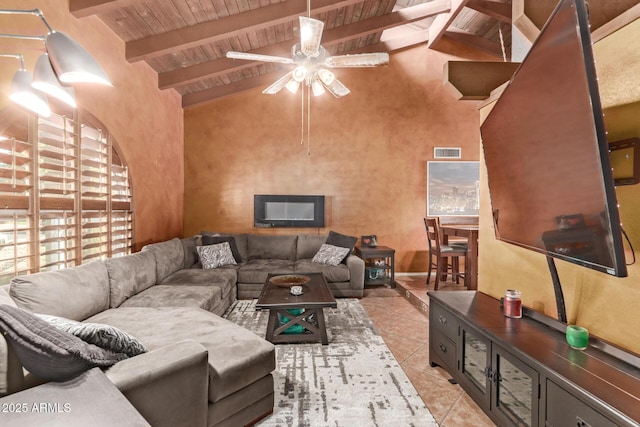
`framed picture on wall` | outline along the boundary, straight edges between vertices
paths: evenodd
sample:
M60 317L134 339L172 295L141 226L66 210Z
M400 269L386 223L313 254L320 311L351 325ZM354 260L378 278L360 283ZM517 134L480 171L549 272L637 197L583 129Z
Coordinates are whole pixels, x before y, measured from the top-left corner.
M427 161L427 216L479 216L479 161Z

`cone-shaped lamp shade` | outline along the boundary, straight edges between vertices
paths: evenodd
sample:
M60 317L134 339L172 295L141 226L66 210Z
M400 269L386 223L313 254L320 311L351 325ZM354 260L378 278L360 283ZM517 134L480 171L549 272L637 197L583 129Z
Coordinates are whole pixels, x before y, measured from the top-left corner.
M98 83L111 86L113 85L101 67L86 50L71 38L60 32L50 32L46 39L46 44L51 63L59 80L63 83L76 83L83 82Z
M10 98L12 101L44 117L49 117L51 112L45 95L33 89L31 85L32 81L32 77L31 73L25 70L19 70L14 75L12 82Z
M75 98L74 88L62 86L54 72L50 62L48 54L44 53L38 59L35 66L33 77L32 87L47 94L56 98L74 108L77 106Z

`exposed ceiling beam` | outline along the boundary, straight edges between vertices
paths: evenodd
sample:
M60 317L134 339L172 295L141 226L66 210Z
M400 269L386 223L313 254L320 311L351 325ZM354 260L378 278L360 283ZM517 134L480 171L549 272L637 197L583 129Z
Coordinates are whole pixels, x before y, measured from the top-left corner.
M469 8L491 17L499 21L506 23L511 24L512 20L512 8L510 3L500 3L484 0L469 0L465 6Z
M433 48L448 29L456 17L465 6L469 0L451 0L451 7L449 13L438 15L429 29L429 47Z
M616 31L634 21L640 18L640 4L637 4L624 12L620 15L598 28L592 32L592 42L596 42Z
M242 80L237 82L208 89L194 93L188 94L182 96L182 108L194 107L198 105L232 96L242 92L262 87L267 87L283 74L283 70L278 70L270 73ZM370 45L347 53L359 53L365 51L374 51L397 50L412 46L426 41L427 30L409 31L406 36L394 38L374 45Z
M80 18L96 14L108 13L116 9L128 6L142 0L69 0L69 10L71 14L77 18Z
M126 59L130 62L145 60L180 50L187 49L207 43L212 43L243 34L249 31L254 31L294 20L299 16L306 14L306 3L299 1L285 1L238 14L215 20L209 21L132 41L126 43L125 52ZM345 7L357 3L362 0L315 0L312 4L311 14L317 14Z
M426 3L399 10L394 12L328 30L323 35L323 47L329 47L347 41L359 38L370 34L416 21L448 11L448 0ZM226 57L158 74L158 85L161 90L188 84L203 78L209 78L255 66L257 62L229 59ZM280 43L251 51L253 53L278 56L290 51L293 42L289 40Z
M485 52L502 59L503 57L502 49L500 44L496 43L479 36L451 27L444 33L447 38L458 41L471 47ZM508 52L505 52L508 60L510 56Z
M236 94L264 86L265 88L272 83L283 74L282 70L278 70L266 74L211 88L182 96L182 107L187 108L199 105L215 100L223 99Z

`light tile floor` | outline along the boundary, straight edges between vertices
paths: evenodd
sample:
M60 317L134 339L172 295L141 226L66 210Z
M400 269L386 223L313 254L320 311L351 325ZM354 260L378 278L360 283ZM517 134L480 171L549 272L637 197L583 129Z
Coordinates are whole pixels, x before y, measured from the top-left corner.
M491 426L495 425L459 385L449 383L450 375L439 367L430 367L428 359L428 303L427 290L433 289L433 278L429 288L425 283L426 276L396 276L398 286L394 289L387 287L379 287L367 288L361 302L375 326L441 427ZM465 290L464 286L447 283L440 285L439 289L448 290Z

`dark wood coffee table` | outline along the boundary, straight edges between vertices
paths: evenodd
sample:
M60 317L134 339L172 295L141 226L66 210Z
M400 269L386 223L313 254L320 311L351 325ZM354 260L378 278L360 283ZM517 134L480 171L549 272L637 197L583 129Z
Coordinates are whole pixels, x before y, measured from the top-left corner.
M269 282L269 278L277 275L271 273L268 277L256 304L256 309L269 309L269 316L266 335L266 339L274 344L281 343L321 342L324 346L328 344L323 308L336 308L337 304L322 273L310 273L304 275L310 277L310 281L303 285L303 294L299 296L292 295L288 287L280 287ZM297 333L284 333L290 328L299 324L305 332ZM286 310L304 309L303 313L295 315ZM280 314L280 318L285 317L289 320L281 324L278 314Z

